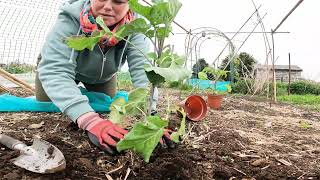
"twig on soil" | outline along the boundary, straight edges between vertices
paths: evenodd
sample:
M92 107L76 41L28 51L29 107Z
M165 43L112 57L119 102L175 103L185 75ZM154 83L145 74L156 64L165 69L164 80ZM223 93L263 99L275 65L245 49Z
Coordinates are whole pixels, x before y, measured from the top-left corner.
M113 179L110 175L106 174L105 175L107 179L108 180L113 180Z
M85 142L87 143L89 148L91 149L92 148L91 144L87 141Z
M191 133L193 128L194 128L195 125L192 125L190 129L187 134L183 137L183 139L181 143L185 143L184 142L190 134Z
M232 154L241 158L247 158L245 157L254 158L261 158L261 156L257 155L251 155L243 154L239 153L241 154L233 153Z
M313 142L314 141L318 144L320 144L320 142L315 139L312 138Z
M206 132L209 132L210 127L206 124L204 124L202 125L206 128Z
M127 179L131 171L131 169L129 167L126 172L126 176L125 176L124 180L128 180Z
M302 179L304 175L305 177L306 173L303 173L302 175L297 178L298 179Z
M247 176L247 174L233 167L233 169L242 174L246 176Z
M276 157L276 160L284 165L289 166L293 165L292 164L292 163L286 160L282 159L277 159Z
M121 166L106 173L109 174L113 173L123 168L123 165L121 165Z
M116 164L112 162L107 160L102 159L98 159L96 162L96 164L100 166L99 164L103 164L108 163L114 165Z
M134 161L132 153L132 151L130 151L131 165L132 167L134 165Z
M264 170L270 167L270 165L268 165L262 168L260 169L263 170Z
M136 177L137 175L137 173L132 170L131 170L134 176Z
M24 138L25 142L26 141L28 140L26 135L22 132L20 132Z
M87 146L90 148L91 148L91 146L89 142L88 141L84 141L79 144L81 145L79 145L75 148L80 149Z
M55 127L53 131L56 132L57 132L57 129L60 124L59 122Z
M65 139L64 137L62 140L63 142L73 146L74 146L76 145L66 140ZM69 137L69 139L70 139L70 138Z
M202 135L196 140L192 142L195 143L203 140L214 132L218 131L216 130L214 130L204 135Z
M87 178L86 179L90 178L91 179L96 179L101 180L101 178L91 176L85 175L83 176ZM113 180L112 177L111 180Z
M298 171L303 172L298 166L294 165L293 165Z
M235 139L240 145L243 149L247 149L246 148L238 139Z

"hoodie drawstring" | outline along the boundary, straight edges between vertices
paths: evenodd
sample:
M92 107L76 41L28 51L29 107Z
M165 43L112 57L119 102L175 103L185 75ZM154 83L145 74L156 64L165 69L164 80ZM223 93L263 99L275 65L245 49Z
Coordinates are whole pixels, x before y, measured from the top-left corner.
M75 61L76 59L74 57L75 50L73 47L71 53L69 60L70 65L71 64L75 64L76 62ZM80 26L79 29L77 33L77 36L80 34L81 28Z

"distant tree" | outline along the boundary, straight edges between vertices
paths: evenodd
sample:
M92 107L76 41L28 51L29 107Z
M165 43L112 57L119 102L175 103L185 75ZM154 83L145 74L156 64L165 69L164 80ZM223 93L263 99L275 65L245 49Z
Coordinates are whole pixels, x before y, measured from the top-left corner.
M230 74L231 70L230 65L232 63L229 63L229 56L226 56L222 61L219 67L219 69L223 70L228 71L227 76L228 77L221 78L226 81L228 80L231 80L231 72ZM235 68L234 71L235 75L233 76L237 77L238 75L235 73L237 72ZM237 58L234 62L234 67L237 62L238 64Z
M249 74L252 74L254 69L254 65L255 66L257 62L253 56L245 52L241 52L238 57L241 61L240 63L240 67L238 68L238 72L240 77L244 77Z
M204 58L199 58L201 59L198 59L197 63L193 65L192 70L193 71L192 74L192 78L198 78L198 73L202 71L204 68L209 66L209 65L205 60Z
M234 64L234 77L236 80L244 77L247 75L252 73L254 69L254 67L257 62L252 55L249 54L245 52L241 52L235 60L233 66ZM222 60L221 64L219 67L219 69L225 69L226 71L230 71L228 73L227 79L226 77L225 80L230 80L231 71L230 66L231 63L228 64L229 60L229 56L226 57L226 58Z

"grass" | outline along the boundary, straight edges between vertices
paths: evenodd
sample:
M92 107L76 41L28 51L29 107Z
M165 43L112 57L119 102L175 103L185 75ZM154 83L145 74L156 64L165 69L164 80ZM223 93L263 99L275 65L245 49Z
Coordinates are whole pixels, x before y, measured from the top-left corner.
M20 74L27 73L31 72L35 70L35 67L33 65L22 63L24 64L16 63L18 62L13 62L3 67L4 70L12 74Z
M284 96L279 96L277 97L279 101L304 107L309 109L314 110L320 111L320 96L314 95L293 95L287 96L289 95L282 95Z
M308 123L304 121L300 121L299 123L299 127L303 129L308 129L312 128L312 124Z
M133 85L131 81L130 73L128 72L118 72L117 75L117 82L118 90L125 90L129 91L133 89Z

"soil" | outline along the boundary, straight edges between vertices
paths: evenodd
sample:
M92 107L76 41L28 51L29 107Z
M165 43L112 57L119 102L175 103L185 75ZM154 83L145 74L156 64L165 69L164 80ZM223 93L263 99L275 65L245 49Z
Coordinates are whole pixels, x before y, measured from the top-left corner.
M254 97L229 95L225 98L221 110L209 110L205 119L199 122L187 122L187 133L182 142L174 149L165 149L158 146L152 156L149 163L145 163L142 158L129 151L113 156L104 153L88 142L87 135L61 113L38 113L32 112L0 113L0 133L4 133L31 145L33 138L39 137L51 143L62 151L66 159L66 169L58 173L46 175L33 173L13 165L10 160L20 154L0 145L0 179L130 179L244 179L320 179L320 113L303 109L282 103L273 104L270 108L268 101ZM170 102L178 103L188 95L169 89ZM165 95L159 99L159 114L165 112L167 103ZM170 127L174 129L179 126L179 117L173 112L171 116ZM11 93L23 97L31 95L19 89L11 89ZM162 88L162 94L166 94Z

